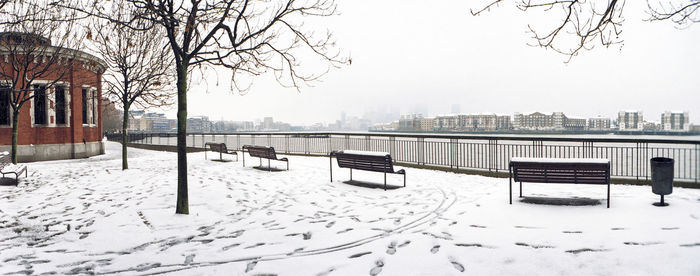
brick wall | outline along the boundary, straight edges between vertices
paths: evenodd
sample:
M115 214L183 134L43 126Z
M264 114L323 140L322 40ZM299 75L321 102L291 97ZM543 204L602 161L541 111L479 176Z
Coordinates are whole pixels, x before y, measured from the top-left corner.
M99 100L102 96L101 83L101 73L96 73L84 68L81 62L77 62L72 66L72 70L67 70L61 79L62 83L69 86L65 93L70 95L67 104L70 110L67 116L68 126L62 125L55 125L55 115L47 117L48 125L44 126L32 126L32 100L24 104L20 112L18 135L18 145L41 144L57 144L76 143L100 141L102 138L102 128L101 105ZM95 125L86 126L82 124L82 88L86 86L96 89L97 93L97 106L95 109L98 115ZM0 126L0 145L11 145L12 126ZM44 79L50 81L55 80L60 73L52 75L47 75ZM48 106L53 107L54 102L50 101Z

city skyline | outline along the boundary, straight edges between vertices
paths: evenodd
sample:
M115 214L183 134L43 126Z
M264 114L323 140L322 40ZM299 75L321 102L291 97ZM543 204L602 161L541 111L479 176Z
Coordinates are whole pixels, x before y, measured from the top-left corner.
M424 110L427 116L449 113L453 104L458 104L462 112L477 113L489 112L508 113L515 111L563 111L585 117L604 116L614 117L619 110L643 110L654 117L666 110L691 110L691 121L700 121L700 96L697 89L700 83L693 69L700 61L700 55L692 46L700 44L700 27L693 25L681 30L676 29L671 22L645 22L645 3L629 2L625 8L624 43L610 48L599 47L581 53L568 64L563 56L540 48L527 46L531 39L526 32L529 17L508 4L474 18L468 12L476 3L450 3L450 9L444 9L445 1L426 6L414 1L373 3L378 9L366 9L363 1L339 2L340 15L318 20L333 30L341 51L353 59L352 65L332 70L312 87L302 87L300 91L280 87L269 74L258 77L244 96L230 92L228 77L223 71L217 77L209 71L203 80L193 79L188 101L190 114L228 120L251 120L268 116L283 118L293 124L311 125L320 118L336 118L342 109L351 116L359 116L368 111L397 109L404 114L414 113L415 109ZM416 22L406 18L425 18Z

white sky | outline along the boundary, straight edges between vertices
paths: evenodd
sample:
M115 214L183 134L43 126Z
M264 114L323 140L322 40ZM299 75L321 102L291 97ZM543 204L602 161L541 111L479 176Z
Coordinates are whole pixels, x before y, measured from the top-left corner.
M664 110L684 110L690 112L691 122L700 124L700 76L696 67L700 64L700 25L680 30L670 22L646 22L646 1L627 1L624 13L623 37L625 45L606 48L597 45L594 50L583 52L568 64L564 64L565 57L550 50L526 46L532 42L527 32L527 24L543 20L541 15L524 13L507 4L477 17L471 16L468 9L479 7L473 1L339 0L338 7L341 14L319 22L333 31L341 50L353 57L352 65L332 71L313 87L298 91L280 86L269 76L259 77L246 95L232 93L226 84L218 85L211 79L207 85L192 85L188 96L189 116L205 115L214 120L250 120L270 116L279 121L305 125L317 122L334 122L344 110L350 116L360 116L366 111L400 109L403 115L417 108L427 109L429 116L450 112L452 104L459 104L463 113L493 112L508 114L531 111L562 111L571 116L615 116L619 110L642 109L646 120L659 121Z

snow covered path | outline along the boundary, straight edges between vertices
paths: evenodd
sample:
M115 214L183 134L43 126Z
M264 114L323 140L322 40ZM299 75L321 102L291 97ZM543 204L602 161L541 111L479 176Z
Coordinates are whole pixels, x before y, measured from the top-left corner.
M348 169L334 169L335 182L329 183L328 158L290 156L290 171L267 172L241 166L241 162L216 162L204 159L204 153L189 154L190 215L175 215L176 161L174 153L130 149L129 170L121 171L120 144L106 142L107 154L89 159L28 163L29 177L21 180L19 187L0 185L0 274L96 274L259 275L506 275L700 275L700 190L676 188L667 199L671 206L659 209L650 204L658 199L648 187L613 185L611 206L544 206L517 202L508 205L508 180L407 168L407 187L387 191L345 184ZM552 197L587 197L605 200L605 187L593 185L549 185L525 184L524 194ZM353 179L379 183L383 182L383 174L353 171ZM402 184L402 175L389 175L389 183Z

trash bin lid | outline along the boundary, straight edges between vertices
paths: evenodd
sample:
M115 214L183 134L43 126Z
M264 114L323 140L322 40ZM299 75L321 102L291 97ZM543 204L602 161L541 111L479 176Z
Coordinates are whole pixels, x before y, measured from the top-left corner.
M662 157L655 157L651 158L652 163L653 162L662 163L669 163L673 162L673 160L672 158Z

